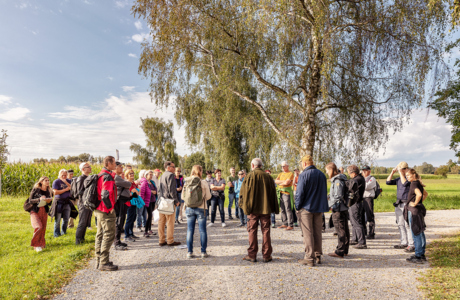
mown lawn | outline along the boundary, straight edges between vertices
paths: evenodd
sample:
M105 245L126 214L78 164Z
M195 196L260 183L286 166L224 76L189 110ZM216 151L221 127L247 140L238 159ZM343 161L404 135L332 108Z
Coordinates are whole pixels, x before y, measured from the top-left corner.
M33 232L29 214L21 209L26 197L1 197L0 203L0 299L33 299L50 296L72 278L78 268L85 264L94 248L94 243L96 230L94 220L92 221L93 230L87 230L86 244L75 245L75 228L68 229L67 234L58 238L53 237L54 222L48 219L45 250L39 253L35 252L30 245Z
M427 253L430 264L432 268L427 271L420 279L421 283L420 287L430 299L460 299L460 233L457 234L446 236L427 245Z

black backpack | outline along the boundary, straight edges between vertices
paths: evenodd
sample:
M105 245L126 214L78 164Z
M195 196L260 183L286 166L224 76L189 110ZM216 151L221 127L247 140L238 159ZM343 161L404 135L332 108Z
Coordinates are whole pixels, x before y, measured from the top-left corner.
M101 177L98 175L91 175L86 178L83 184L84 190L82 198L83 203L84 207L93 211L100 205L101 201L98 197L98 187L97 189L98 179Z
M375 198L376 200L383 191L378 182L379 181L376 181L375 192L374 200Z
M77 180L80 178L78 177L76 178L74 178L71 183L70 196L71 199L74 200L78 199L79 195L77 185Z
M348 196L347 203L348 201L347 206L350 207L355 204L356 204L359 198L359 187L356 181L352 179L345 181L345 184L347 188L347 193L346 193Z

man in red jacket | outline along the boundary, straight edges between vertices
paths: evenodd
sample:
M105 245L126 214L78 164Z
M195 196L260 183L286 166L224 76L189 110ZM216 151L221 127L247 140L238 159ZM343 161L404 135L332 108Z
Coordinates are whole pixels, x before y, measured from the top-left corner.
M115 237L116 223L116 214L114 209L117 197L117 189L114 178L115 174L111 172L116 169L116 163L115 158L111 156L106 156L103 161L104 167L99 174L99 177L97 185L99 199L101 202L94 212L97 219L97 230L95 246L95 250L97 261L97 267L102 271L114 271L118 270L118 266L109 261L109 255L110 249Z

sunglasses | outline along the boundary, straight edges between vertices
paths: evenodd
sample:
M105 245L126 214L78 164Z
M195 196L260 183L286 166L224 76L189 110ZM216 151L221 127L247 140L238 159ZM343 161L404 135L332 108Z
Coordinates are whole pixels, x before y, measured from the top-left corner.
M238 175L245 175L242 173L238 173Z

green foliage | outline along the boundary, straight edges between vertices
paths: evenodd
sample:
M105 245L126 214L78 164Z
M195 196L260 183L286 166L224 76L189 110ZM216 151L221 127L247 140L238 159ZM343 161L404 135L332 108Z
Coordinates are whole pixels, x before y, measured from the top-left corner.
M447 173L449 173L449 167L447 165L443 165L439 167L438 167L435 172L435 175L439 175L443 177L447 177Z
M211 166L213 165L207 165L206 163L206 159L205 155L201 152L195 152L190 155L186 157L183 167L184 170L181 171L185 172L187 169L187 174L191 174L190 173L191 170L194 165L198 165L202 166L203 170L205 171L213 167Z
M6 140L8 136L7 133L7 131L2 129L0 139L0 175L7 161L7 157L9 153L8 149L7 148Z
M158 168L163 169L164 161L173 161L175 165L179 165L179 157L175 152L176 146L176 142L174 138L174 129L172 121L164 122L162 119L154 117L155 118L141 118L142 123L141 127L146 136L146 146L145 148L138 144L132 143L129 149L134 152L135 156L133 157L134 161L138 163L141 168Z
M414 166L414 168L417 172L419 174L434 174L435 170L435 168L433 165L426 162L422 162L424 163L420 166Z
M54 223L48 217L46 238L46 248L41 253L36 253L30 245L33 229L30 224L30 215L23 210L24 197L0 197L0 229L1 233L0 240L1 245L0 250L0 299L38 299L49 298L58 291L72 279L78 269L85 266L94 248L96 230L88 230L85 237L86 243L75 246L75 228L69 228L66 235L57 238L53 238L53 229ZM91 224L95 224L93 219Z

